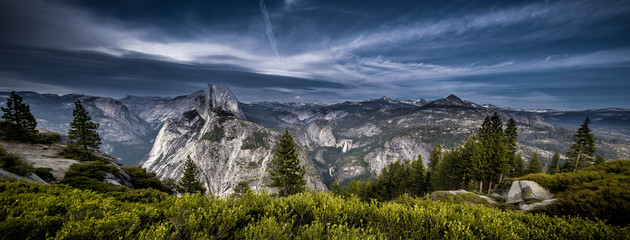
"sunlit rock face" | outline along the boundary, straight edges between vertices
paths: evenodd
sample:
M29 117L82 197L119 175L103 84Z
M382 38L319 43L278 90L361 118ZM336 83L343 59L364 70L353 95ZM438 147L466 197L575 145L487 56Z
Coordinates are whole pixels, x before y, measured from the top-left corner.
M425 167L432 148L438 143L448 150L456 147L468 136L479 129L484 118L496 112L506 121L510 118L516 119L519 133L519 150L525 160L534 152L545 158L550 158L556 152L566 152L566 142L586 117L591 117L593 131L598 137L598 150L609 159L628 158L630 154L630 109L608 109L577 111L531 110L500 108L487 104L481 105L463 100L453 95L432 101L420 100L398 100L383 98L332 104L310 103L278 103L274 102L240 103L228 87L211 83L206 89L175 98L161 97L138 97L130 96L117 100L109 98L71 94L62 96L29 92L19 92L37 119L39 126L64 133L72 119L73 102L80 99L96 123L102 124L98 130L103 140L102 150L117 157L126 165L136 165L144 160L144 165L160 171L164 177L177 177L183 162L189 154L202 164L210 166L205 174L217 179L206 183L214 193L226 194L237 181L251 181L255 188L263 187L266 168L279 135L287 128L295 140L303 163L309 170L311 187L324 190L322 182L329 187L335 180L344 186L354 179L364 179L377 176L390 162L402 160L415 160L420 153ZM0 93L0 105L4 105L9 93Z
M157 136L153 147L146 160L142 164L147 170L156 172L160 179L171 178L178 179L182 174L184 163L189 156L196 163L200 170L204 184L209 193L220 196L233 193L233 188L241 181L247 181L254 190L265 189L273 193L273 189L266 189L266 176L273 156L275 144L281 135L279 132L246 120L238 104L236 97L224 86L209 85L207 94L198 98L195 108L183 113L178 120L167 120ZM312 163L307 157L305 151L301 150L299 155L301 163L306 167L307 187L326 192L326 187L319 178Z

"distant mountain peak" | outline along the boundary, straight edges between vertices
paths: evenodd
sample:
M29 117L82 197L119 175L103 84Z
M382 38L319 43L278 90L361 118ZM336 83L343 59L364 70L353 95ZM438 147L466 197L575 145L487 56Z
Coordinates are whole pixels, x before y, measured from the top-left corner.
M447 97L445 98L452 101L462 101L460 98L453 94L451 94Z
M425 107L451 107L468 108L472 108L476 105L474 104L468 103L464 101L458 97L451 93L448 97L435 100L425 105Z
M222 84L208 84L207 90L205 96L205 108L201 112L208 114L214 113L219 114L229 114L240 118L245 119L245 117L242 111L239 106L237 98L227 86Z

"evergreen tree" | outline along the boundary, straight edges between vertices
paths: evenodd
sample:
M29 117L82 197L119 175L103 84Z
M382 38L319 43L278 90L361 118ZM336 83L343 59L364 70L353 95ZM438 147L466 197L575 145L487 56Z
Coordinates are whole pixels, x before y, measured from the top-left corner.
M493 182L499 180L500 176L508 169L506 154L506 147L504 141L504 132L501 118L496 112L492 115L485 118L479 131L478 137L479 139L479 158L473 167L475 167L476 176L480 181L480 192L482 189L484 180L489 182L488 187L488 193L492 188Z
M305 171L304 167L299 164L300 163L294 141L291 135L290 135L286 129L284 134L283 134L275 151L274 157L272 160L272 166L269 170L270 178L271 182L269 186L278 189L278 196L287 196L304 191L306 187L306 181L304 178Z
M8 99L6 107L0 107L3 112L2 118L6 121L6 129L4 129L9 139L12 139L24 141L33 141L37 135L38 131L36 130L37 122L33 115L31 114L29 105L23 103L23 98L13 91Z
M425 168L423 164L421 154L419 154L417 160L412 162L411 161L412 175L412 195L415 196L421 196L425 194L427 186L426 185L426 173Z
M527 172L529 174L535 173L539 173L542 171L541 166L541 162L539 158L537 153L534 153L528 165Z
M177 184L177 189L179 193L200 193L204 194L206 190L198 179L199 172L198 168L189 155L184 165L183 175L180 179Z
M557 153L554 153L553 157L552 157L548 172L550 174L554 174L559 172L560 168L560 154L556 152Z
M518 135L517 126L515 120L511 117L506 125L506 128L504 133L505 137L505 145L507 154L506 156L508 164L508 168L507 172L514 177L515 170L517 167L517 162L518 154L517 156L518 146L517 141Z
M584 122L573 137L574 143L567 152L567 156L570 162L574 164L573 172L586 166L588 162L593 162L593 155L596 151L595 142L594 136L589 128L590 120L589 118L586 118Z
M426 171L426 180L427 192L430 192L435 190L438 189L437 182L437 176L434 175L437 173L437 168L442 159L442 148L440 144L437 144L434 148L430 156L429 161L428 167Z
M74 103L76 108L73 111L73 121L69 124L70 128L68 134L69 138L75 141L75 143L83 147L89 159L88 147L98 148L101 143L101 140L96 130L100 125L92 122L89 114L82 105L80 100L78 100Z
M521 154L519 152L517 155L515 167L514 173L514 177L519 177L525 175L525 168L523 159Z

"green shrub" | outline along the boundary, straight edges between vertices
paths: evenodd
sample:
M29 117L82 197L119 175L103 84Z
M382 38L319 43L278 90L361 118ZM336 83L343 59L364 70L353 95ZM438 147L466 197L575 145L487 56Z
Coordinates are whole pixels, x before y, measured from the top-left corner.
M555 175L551 175L543 173L536 173L532 174L529 174L519 178L519 180L527 180L536 182L541 185L541 186L549 189L553 189L557 188L558 183L556 182Z
M52 169L50 168L35 168L33 173L34 173L38 176L43 180L48 182L56 180L51 172Z
M144 168L137 166L138 167L127 166L122 167L128 171L131 177L131 183L134 189L146 189L150 188L154 189L159 190L166 193L172 193L172 191L158 179L156 177L156 173L152 172L147 172Z
M630 219L625 216L630 216L630 160L615 160L592 166L574 173L560 173L552 175L541 174L527 175L522 178L535 181L548 188L555 194L558 199L552 204L538 210L536 212L543 212L551 215L564 216L580 216L595 219L603 219L617 225L625 225L630 224Z
M169 195L165 192L154 189L133 189L125 188L121 191L109 191L104 193L103 196L111 197L119 201L126 202L149 203L154 203L163 201L167 199Z
M61 139L61 135L58 133L54 133L55 132L51 133L45 134L40 134L37 139L37 143L44 144L51 144L59 142Z
M129 190L111 194L105 194L75 189L62 185L41 186L36 184L19 182L0 182L0 239L42 239L47 238L76 239L298 239L483 239L626 239L630 233L627 228L608 225L603 222L576 217L557 217L518 211L502 211L481 205L444 201L434 201L423 198L402 197L392 202L362 201L357 197L345 198L325 193L306 192L282 198L274 198L265 193L253 193L249 191L239 198L229 197L218 199L199 194L186 194L180 197L168 196L156 190Z
M94 179L99 181L103 181L107 173L113 174L114 176L118 176L119 174L118 170L113 166L109 164L103 162L97 161L86 161L88 162L83 162L72 164L66 172L64 178L69 178L79 176L83 176Z
M77 160L78 161L101 161L106 162L108 161L95 155L75 144L67 144L59 153L60 156L64 158Z

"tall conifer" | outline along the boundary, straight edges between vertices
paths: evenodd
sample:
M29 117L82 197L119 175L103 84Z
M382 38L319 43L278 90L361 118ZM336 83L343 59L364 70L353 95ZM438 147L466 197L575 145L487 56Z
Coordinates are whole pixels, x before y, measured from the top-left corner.
M96 130L100 125L92 122L88 111L83 107L80 100L78 100L74 103L76 108L73 111L73 121L69 124L70 128L68 134L69 138L75 141L79 145L83 147L87 154L88 147L98 148L101 143L101 140Z
M513 118L509 118L507 125L506 123L506 128L504 133L505 137L505 145L507 154L506 156L508 165L505 165L509 168L503 171L513 176L517 167L517 156L518 146L517 142L518 134L516 122Z
M573 137L574 143L567 152L567 156L574 165L574 172L581 168L585 167L587 164L587 162L593 162L593 156L596 151L594 135L591 132L588 125L590 124L590 118L586 118L584 122Z
M548 172L550 174L554 174L559 172L560 168L560 154L556 152L553 156L551 160L550 167L549 165Z
M291 135L290 135L286 129L285 132L282 136L275 151L274 157L272 160L272 167L268 170L271 182L269 186L271 187L278 188L278 196L287 196L304 191L306 187L306 181L304 178L305 170L303 165L301 167L294 141Z
M480 129L478 134L480 146L480 153L476 168L476 173L477 177L480 181L480 192L483 187L483 181L486 180L489 182L488 187L488 193L491 190L493 182L497 181L507 168L506 148L504 141L504 132L501 118L496 112L492 115L485 118Z
M2 118L9 124L5 130L9 138L24 141L30 141L34 140L38 132L36 129L37 123L33 115L31 114L29 105L23 103L23 98L13 91L7 100L7 107L2 107L0 108L3 112Z
M534 173L539 173L542 171L541 162L537 153L534 153L530 161L529 162L527 170L527 173L531 174Z
M183 193L200 193L204 194L206 190L198 179L199 171L197 166L189 156L188 156L184 166L183 175L177 184L178 192Z

